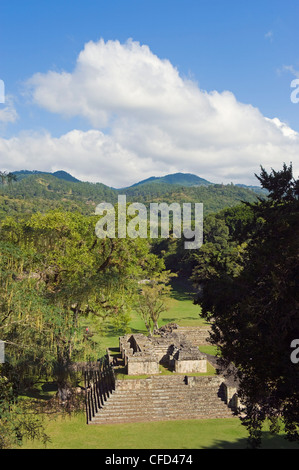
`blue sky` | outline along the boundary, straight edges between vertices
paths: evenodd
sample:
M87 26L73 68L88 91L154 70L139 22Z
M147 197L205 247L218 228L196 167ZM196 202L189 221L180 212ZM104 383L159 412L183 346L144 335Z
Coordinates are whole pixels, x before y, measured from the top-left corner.
M113 186L124 186L146 177L178 171L192 172L213 181L255 183L253 173L259 171L259 164L279 169L284 161L293 163L295 170L299 169L299 105L291 102L291 81L299 76L299 4L297 0L264 0L247 2L235 0L111 0L59 1L12 0L0 2L0 78L5 82L6 104L0 104L0 165L4 170L35 169L50 171L62 168L85 180L100 181ZM80 53L83 58L79 73L75 73ZM105 61L94 71L94 61ZM93 90L94 102L89 95L89 90ZM66 73L71 82L63 82ZM76 106L76 93L81 95ZM223 126L223 132L218 133L219 126ZM156 78L157 84L149 88Z

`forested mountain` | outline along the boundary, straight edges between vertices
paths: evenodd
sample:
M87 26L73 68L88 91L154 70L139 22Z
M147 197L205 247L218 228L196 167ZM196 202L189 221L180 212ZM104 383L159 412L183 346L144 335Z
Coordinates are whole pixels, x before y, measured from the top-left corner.
M245 187L231 184L227 185L213 184L208 182L196 185L191 185L191 181L201 180L201 178L191 175L176 174L163 178L151 179L127 188L119 189L113 189L101 183L82 182L63 171L54 174L39 172L32 172L22 171L14 173L17 181L3 182L0 186L0 217L19 214L41 212L57 208L62 210L77 211L83 214L93 214L96 206L102 202L116 203L119 194L126 194L128 202L139 202L148 205L152 202L164 202L169 204L173 202L182 203L203 203L205 214L218 211L228 207L233 207L242 201L253 202L257 200L257 193Z
M171 174L161 177L151 177L145 180L143 180L131 186L132 188L146 184L150 183L161 184L171 184L173 185L188 186L186 187L193 186L209 185L214 184L196 175L187 173L174 173L176 174Z
M170 204L173 202L182 203L203 203L204 207L204 213L216 212L227 207L231 207L243 201L253 202L257 200L257 193L251 190L233 185L212 184L208 186L204 185L196 187L189 187L176 185L166 184L157 185L153 183L148 183L141 186L127 188L126 193L128 200L142 202L146 204L153 202L164 202Z
M30 175L10 184L0 185L0 216L29 213L43 212L54 209L66 210L72 212L77 211L85 215L94 213L94 207L100 202L105 201L114 203L117 202L117 192L100 183L91 183L67 181L46 173L39 173Z
M72 182L79 182L79 180L68 173L62 170L54 172L55 173L37 171L37 170L32 171L28 170L23 170L19 171L15 171L11 173L16 176L16 180L19 181L22 179L31 175L36 175L40 174L47 175L52 175L56 177L57 178Z
M140 186L146 186L154 184L153 188L157 185L165 187L169 185L174 185L184 187L192 187L213 185L215 184L205 179L193 174L187 173L177 173L173 174L169 174L162 177L151 177L136 183L128 187L121 188L118 190L122 191L130 189L134 190ZM46 175L52 175L58 178L71 182L82 182L65 171L61 170L53 173L47 172L24 170L11 172L13 173L18 181L28 176L41 174ZM240 184L237 183L236 186L251 190L260 193L268 193L265 189L259 186Z

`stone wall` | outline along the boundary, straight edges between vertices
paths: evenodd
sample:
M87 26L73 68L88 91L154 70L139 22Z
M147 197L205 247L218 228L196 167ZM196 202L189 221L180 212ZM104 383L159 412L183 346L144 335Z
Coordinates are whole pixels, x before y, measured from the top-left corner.
M119 344L120 350L128 375L142 375L159 374L159 361L157 356L151 346L148 342L146 337L141 334L136 335L128 335L119 338Z
M191 342L193 346L208 345L210 345L209 339L209 335L210 329L207 325L207 327L183 327L179 326L176 331L179 333L183 334L187 337L189 342Z
M242 405L239 398L237 386L232 385L224 382L223 384L225 400L228 407L235 411L242 408Z
M175 360L174 371L177 373L206 373L207 371L207 360L205 359L202 359L198 360Z
M210 343L209 338L209 334L211 330L209 325L199 326L180 326L175 323L170 323L163 326L155 332L163 337L175 332L180 335L184 335L192 345L197 347L201 345L209 345Z
M131 335L127 335L119 339L120 351L129 375L159 374L159 364L161 363L173 369L174 372L181 373L203 373L207 371L207 357L188 341L184 335L173 332L158 338L152 337L147 337L141 334Z

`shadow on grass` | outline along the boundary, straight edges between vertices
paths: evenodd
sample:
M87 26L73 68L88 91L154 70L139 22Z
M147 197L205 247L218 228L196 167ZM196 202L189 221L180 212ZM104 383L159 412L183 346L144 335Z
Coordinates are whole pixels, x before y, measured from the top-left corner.
M160 322L161 323L169 323L176 322L177 320L177 318L161 317Z
M51 399L56 393L58 391L56 382L47 382L45 383L39 387L35 387L31 389L27 389L22 395L28 398L44 400L46 401Z
M128 331L128 327L126 326L117 326L117 327L111 324L106 326L104 333L106 337L124 336Z
M192 316L185 316L187 317L182 317L181 320L197 320L197 318L195 318ZM200 316L199 313L198 316Z
M262 441L260 449L295 449L299 450L299 443L294 443L289 441L282 435L274 435L267 431L262 433ZM234 442L231 442L223 440L215 440L211 446L203 447L201 449L250 449L247 437L238 439Z
M147 336L148 335L147 331L141 329L137 329L132 327L130 329L130 334L137 334L141 333Z
M171 283L172 289L171 293L171 297L179 301L189 301L194 299L196 292L191 283L186 279L173 279Z

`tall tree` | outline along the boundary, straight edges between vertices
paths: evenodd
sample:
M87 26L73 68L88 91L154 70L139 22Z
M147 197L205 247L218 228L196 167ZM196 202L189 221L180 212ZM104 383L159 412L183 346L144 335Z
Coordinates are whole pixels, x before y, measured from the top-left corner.
M17 181L17 176L13 173L9 172L7 175L7 180L9 187L12 187L12 183L13 181Z
M7 218L1 225L0 268L0 327L1 339L6 341L9 361L5 365L5 374L13 381L15 390L29 387L42 376L49 375L58 385L58 395L63 402L72 397L72 391L76 377L72 372L72 363L92 358L96 360L98 352L87 347L84 331L80 326L80 320L90 314L100 320L108 318L123 318L127 313L130 303L138 289L138 280L163 270L163 262L149 252L149 245L146 239L98 239L95 234L95 216L88 217L75 213L55 211L43 215L38 213L22 220Z
M260 446L263 424L268 418L271 423L271 430L277 431L281 422L289 440L299 440L299 368L290 359L292 341L299 337L299 181L293 178L292 166L284 165L282 171L267 173L262 167L259 179L263 187L269 191L268 198L250 206L253 212L256 226L243 254L239 270L234 271L216 269L207 279L201 271L194 272L194 276L198 283L202 283L202 292L197 301L202 307L202 314L208 319L213 318L213 326L212 341L220 347L223 365L235 364L239 383L239 394L244 407L242 421L249 431L249 441L251 446Z
M143 320L147 329L149 336L152 336L154 330L159 328L158 323L161 313L167 310L167 302L171 289L170 283L171 278L177 276L169 271L165 271L162 273L156 273L152 278L141 281L139 294L136 301L136 309L138 313Z

